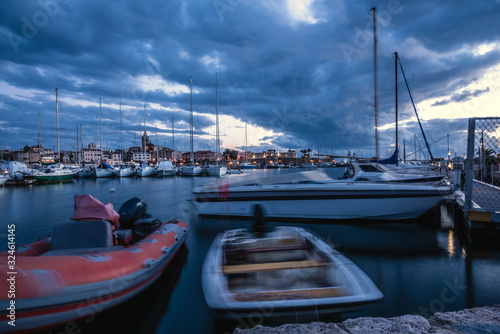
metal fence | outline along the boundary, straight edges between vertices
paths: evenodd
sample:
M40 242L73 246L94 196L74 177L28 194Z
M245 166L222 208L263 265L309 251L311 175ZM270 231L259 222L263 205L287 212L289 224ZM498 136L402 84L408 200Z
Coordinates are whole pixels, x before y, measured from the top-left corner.
M500 152L500 117L498 118L470 118L469 123L468 142L466 168L466 197L465 210L468 211L478 209L488 211L500 211L500 174L499 170Z

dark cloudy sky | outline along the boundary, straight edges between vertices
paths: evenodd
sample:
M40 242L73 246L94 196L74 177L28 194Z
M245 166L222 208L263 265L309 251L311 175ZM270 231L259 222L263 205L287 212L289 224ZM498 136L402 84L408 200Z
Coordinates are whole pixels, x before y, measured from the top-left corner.
M377 8L380 149L383 158L395 144L394 87L394 51L399 54L427 136L435 156L447 155L449 134L451 152L465 153L467 117L500 116L500 0L399 1L295 0L181 0L108 1L86 0L1 0L0 5L0 149L20 149L25 145L36 145L38 140L37 114L40 113L41 142L44 147L56 147L55 87L59 89L61 150L74 150L76 146L76 127L82 125L84 146L93 141L99 145L99 98L102 98L102 140L104 148L120 148L120 102L122 106L124 148L140 143L139 132L143 125L145 103L147 129L153 142L172 147L172 116L175 124L175 149L189 150L189 80L193 77L194 149L214 149L215 119L215 73L218 73L220 128L224 148L242 148L245 140L245 123L248 127L248 145L250 149L319 149L324 153L345 154L349 150L371 157L375 152L374 119L374 80L371 6ZM415 134L418 147L424 144L402 77L399 72L400 111L399 116L400 146L406 138L407 151L413 151Z

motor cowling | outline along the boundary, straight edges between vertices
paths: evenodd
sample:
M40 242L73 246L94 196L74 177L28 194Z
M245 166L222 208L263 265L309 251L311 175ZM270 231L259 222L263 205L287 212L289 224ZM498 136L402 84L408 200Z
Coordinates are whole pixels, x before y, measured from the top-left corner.
M120 216L119 221L122 229L133 228L135 221L145 216L147 211L147 204L143 201L136 197L134 197L124 203L120 208L118 212Z

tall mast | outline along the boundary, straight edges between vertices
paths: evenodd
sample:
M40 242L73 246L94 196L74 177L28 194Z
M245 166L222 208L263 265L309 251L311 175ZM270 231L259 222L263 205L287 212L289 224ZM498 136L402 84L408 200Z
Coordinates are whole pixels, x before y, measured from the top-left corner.
M144 132L142 141L143 153L143 161L145 161L146 147L146 135L147 137L146 130L146 104L144 104Z
M219 129L219 125L218 108L218 91L217 72L216 74L216 117L216 149L217 159L217 163L219 163L220 149Z
M59 130L59 126L58 109L58 90L57 88L55 89L56 95L56 119L57 137L57 143L58 159L57 161L59 164L60 160L60 147Z
M157 164L158 163L159 155L158 151L159 143L158 139L157 128L156 124L155 124L156 140L157 144L156 151Z
M119 106L120 116L120 141L121 159L123 163L123 135L122 122L122 118L121 101Z
M82 124L80 124L80 140L81 150L80 148L81 157L80 161L82 161L82 159L84 163L83 149L83 141L82 128Z
M40 114L38 111L38 143L39 153L40 151L41 146L40 137Z
M194 167L194 147L193 138L194 134L193 121L193 110L192 87L192 77L190 77L190 148L191 154L190 153L191 163Z
M175 149L175 145L174 132L174 116L172 116L172 154ZM173 161L173 157L172 155L172 159Z
M245 143L244 148L245 162L247 162L247 124L245 124Z
M371 9L373 12L373 22L374 44L374 96L375 118L375 130L376 152L376 157L377 165L379 160L379 153L378 130L378 82L377 75L378 77L377 68L377 46L376 23L376 6Z
M102 162L102 122L101 105L101 98L99 98L99 109L100 131L100 153L101 159L100 159Z
M395 112L396 132L395 140L396 142L396 149L397 155L399 155L399 151L398 150L399 146L398 135L398 66L397 68L398 60L398 53L396 52L394 53L395 57ZM398 166L398 156L396 156L396 166Z
M79 140L78 125L76 127L76 137L77 141L76 148L76 152L77 158L76 156L76 161L79 167L80 163L79 156Z

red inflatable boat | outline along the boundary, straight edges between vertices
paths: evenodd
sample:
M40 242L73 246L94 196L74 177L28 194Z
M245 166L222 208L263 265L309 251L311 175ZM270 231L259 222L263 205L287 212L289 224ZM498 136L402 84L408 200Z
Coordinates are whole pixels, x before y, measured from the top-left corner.
M23 331L36 331L83 318L91 319L95 314L125 301L137 294L154 282L166 267L187 238L188 225L180 220L161 222L147 215L145 203L136 198L125 203L119 211L119 216L109 203L105 205L89 195L75 197L75 213L72 218L78 220L56 225L51 237L0 254L0 332Z

